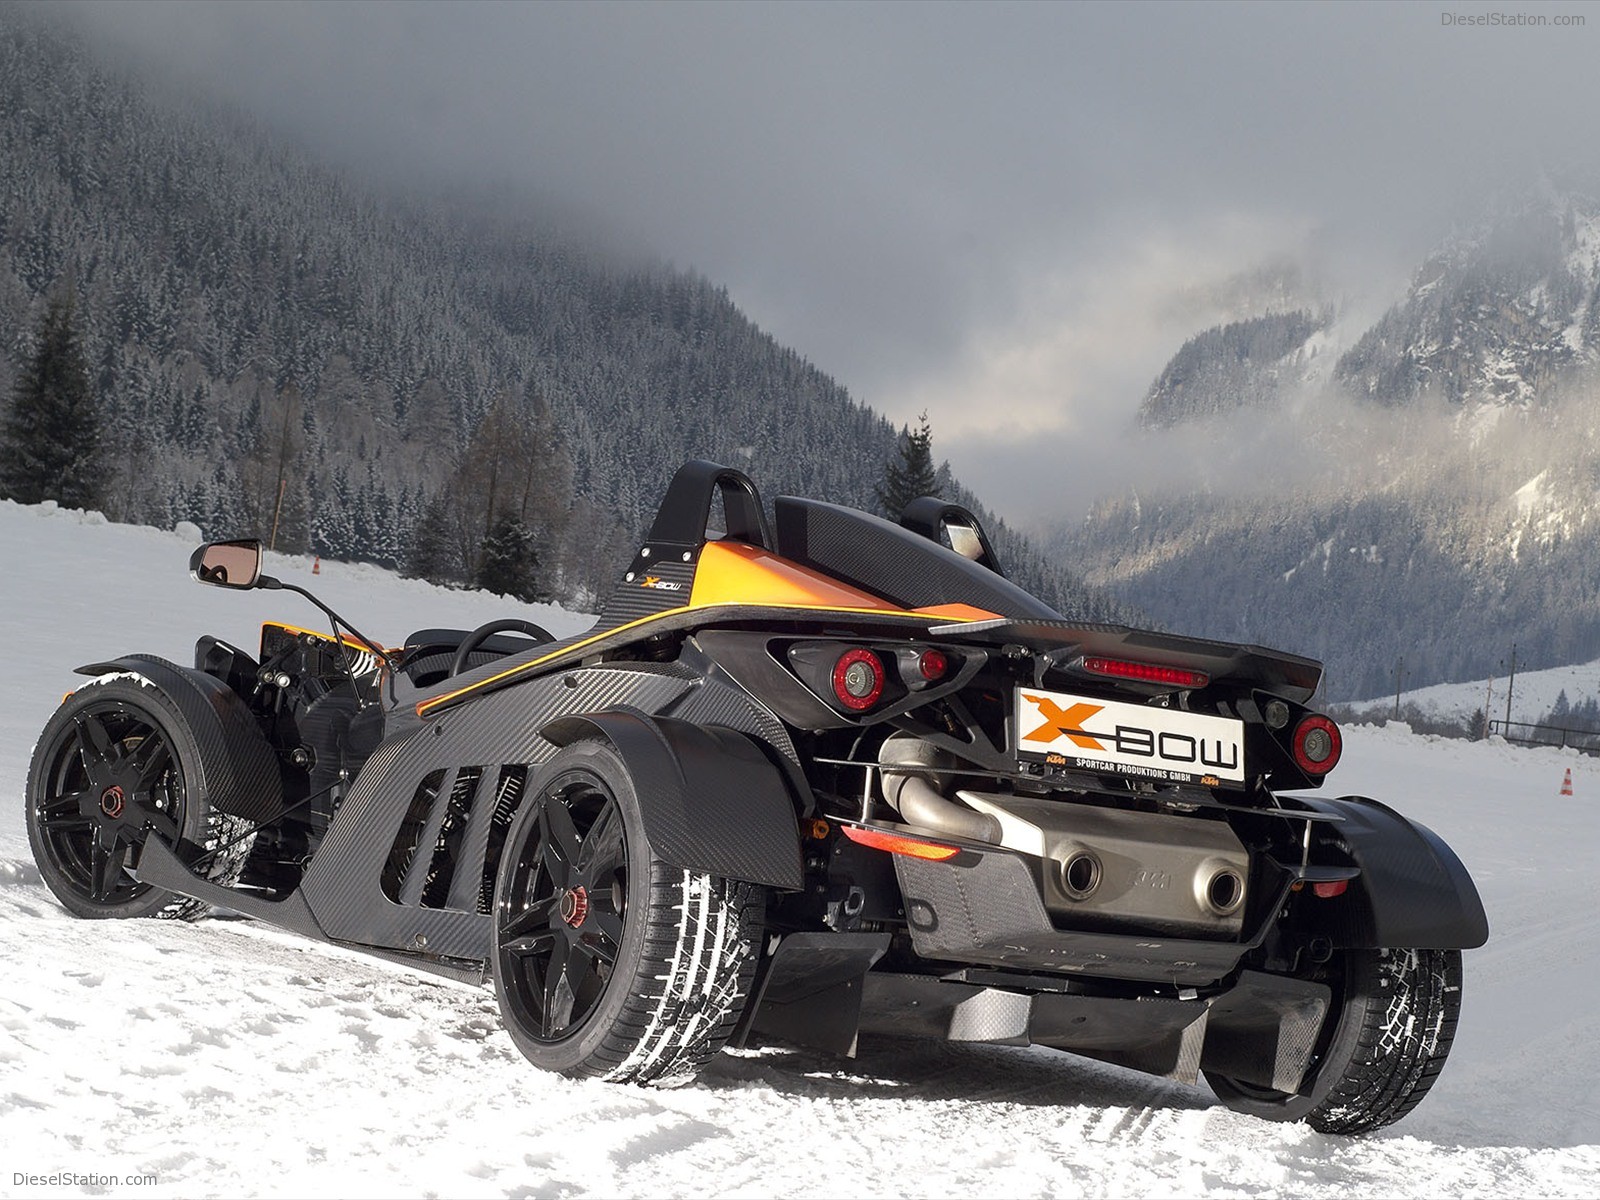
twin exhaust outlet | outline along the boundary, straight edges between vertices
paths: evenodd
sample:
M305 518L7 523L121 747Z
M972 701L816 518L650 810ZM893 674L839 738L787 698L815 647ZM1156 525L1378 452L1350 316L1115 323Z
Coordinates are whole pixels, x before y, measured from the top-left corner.
M1245 898L1244 878L1232 865L1208 858L1195 868L1191 880L1193 900L1199 909L1219 918L1230 917L1239 911ZM1091 900L1101 888L1105 873L1100 858L1090 849L1080 846L1057 848L1054 861L1058 869L1061 892L1072 902L1079 903ZM1172 883L1169 877L1158 884L1163 887Z
M1085 921L1089 927L1152 923L1178 932L1201 936L1229 936L1241 927L1249 872L1249 854L1225 822L1157 813L1145 813L1055 799L963 790L947 796L937 784L955 764L940 749L909 735L891 735L879 754L884 797L907 823L974 842L984 842L1037 857L1042 900L1064 925Z

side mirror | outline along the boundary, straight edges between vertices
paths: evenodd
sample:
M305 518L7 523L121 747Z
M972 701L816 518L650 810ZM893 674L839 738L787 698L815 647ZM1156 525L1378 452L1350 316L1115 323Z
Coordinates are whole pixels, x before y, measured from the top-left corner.
M242 590L257 587L260 580L261 542L255 539L208 543L200 546L191 557L190 568L192 576L201 583Z

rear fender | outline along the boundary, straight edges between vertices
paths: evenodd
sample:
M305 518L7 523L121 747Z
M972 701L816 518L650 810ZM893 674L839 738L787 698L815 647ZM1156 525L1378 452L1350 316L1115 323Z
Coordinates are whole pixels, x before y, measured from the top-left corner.
M1343 897L1314 901L1315 911L1327 918L1325 932L1340 946L1359 948L1476 948L1488 940L1488 922L1478 891L1460 858L1430 829L1369 798L1353 796L1330 799L1295 796L1292 802L1340 819L1326 827L1360 871Z
M560 717L541 728L541 737L562 746L586 737L604 739L619 753L635 783L647 835L656 855L671 866L788 890L801 890L802 882L796 802L782 773L750 737L725 727L700 725L674 718L653 716L621 705L598 713Z
M184 668L156 656L137 654L78 667L77 674L96 676L127 672L138 676L160 691L177 709L194 738L200 754L195 778L187 785L198 789L210 808L254 822L267 822L280 814L283 807L282 783L277 759L245 702L223 682L201 671Z

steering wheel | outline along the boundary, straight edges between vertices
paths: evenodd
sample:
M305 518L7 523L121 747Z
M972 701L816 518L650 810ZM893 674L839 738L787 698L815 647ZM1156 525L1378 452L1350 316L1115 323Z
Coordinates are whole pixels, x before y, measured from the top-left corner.
M553 635L535 623L517 618L503 618L482 625L468 633L457 648L448 673L448 678L462 672L471 653L476 650L493 634L505 632L516 632L534 639L535 644L552 642L556 640Z

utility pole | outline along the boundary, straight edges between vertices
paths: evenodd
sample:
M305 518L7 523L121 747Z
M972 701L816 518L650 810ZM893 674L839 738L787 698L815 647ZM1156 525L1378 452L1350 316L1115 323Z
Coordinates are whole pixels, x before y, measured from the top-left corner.
M1402 655L1397 665L1396 672L1396 688L1394 717L1397 721L1400 716L1400 703L1403 673L1403 666L1404 660Z
M1512 698L1513 694L1516 668L1516 644L1513 643L1511 655L1506 707L1506 714L1505 723L1508 737L1511 718Z

